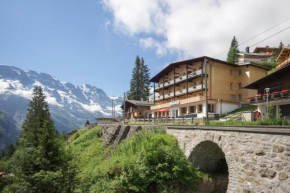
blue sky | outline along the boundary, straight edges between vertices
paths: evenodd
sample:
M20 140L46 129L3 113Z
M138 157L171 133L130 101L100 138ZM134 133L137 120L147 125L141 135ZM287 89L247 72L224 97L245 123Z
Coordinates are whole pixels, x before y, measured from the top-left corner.
M122 95L124 91L128 90L132 70L136 55L144 57L146 63L154 74L167 63L175 59L175 55L161 58L156 56L155 52L151 50L144 50L136 42L134 37L129 37L115 31L112 26L104 25L113 17L110 13L103 10L103 6L100 1L58 0L41 1L37 0L5 0L0 2L0 64L15 66L27 71L30 69L40 72L44 72L53 75L62 81L71 82L78 85L86 83L102 88L109 96Z
M79 85L86 83L102 88L109 96L121 95L129 89L129 84L136 55L142 56L151 70L151 75L155 75L167 64L178 60L196 57L203 55L214 56L219 53L228 50L231 39L235 35L240 43L290 17L289 13L290 1L286 0L273 1L269 0L199 0L193 1L183 0L59 0L0 0L0 64L15 66L27 71L31 69L40 72L44 72L52 75L63 81ZM281 40L286 44L290 43L289 31L286 31L258 45L259 46L277 46ZM290 20L245 44L240 46L241 51L247 46L252 45L286 27L290 26ZM226 52L217 58L225 60ZM278 8L273 10L273 7L284 4Z

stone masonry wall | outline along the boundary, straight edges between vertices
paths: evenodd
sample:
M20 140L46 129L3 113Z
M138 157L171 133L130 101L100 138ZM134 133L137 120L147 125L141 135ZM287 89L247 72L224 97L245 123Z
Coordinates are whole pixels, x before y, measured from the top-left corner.
M183 128L176 126L163 126L167 133L176 137L181 148L187 157L189 157L196 146L202 142L211 141L217 144L224 153L228 167L229 173L229 181L227 193L290 193L290 130L284 130L275 134L272 132L267 133L267 131L274 131L279 129L261 128L240 132L244 128L239 128L234 131L230 130L225 131L214 128L210 129L209 128L205 129L201 127L192 127ZM114 143L117 139L119 144L121 140L131 136L136 132L142 129L152 128L154 126L136 126L114 125L102 125L103 135L107 143Z
M290 138L289 136L266 134L217 131L189 130L171 129L167 129L167 133L171 134L177 138L180 146L187 157L189 157L193 149L200 143L208 140L214 142L221 148L225 155L229 170L229 183L227 193L290 193Z

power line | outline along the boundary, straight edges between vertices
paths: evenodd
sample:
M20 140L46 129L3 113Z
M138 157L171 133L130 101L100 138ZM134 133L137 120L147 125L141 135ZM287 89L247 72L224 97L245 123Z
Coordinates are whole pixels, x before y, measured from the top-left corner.
M289 18L285 20L270 28L255 36L245 41L240 44L241 45L259 36L269 31L274 28L287 21L290 20L290 18Z
M245 41L238 45L241 45L259 36L267 32L276 27L289 20L290 20L290 17L285 20L279 23L264 31ZM219 56L220 55L226 52L227 51L224 51L214 56L213 57ZM278 32L277 34L281 32L283 31ZM275 33L273 36L276 35ZM259 42L260 43L263 41Z
M290 28L290 26L286 28L268 37L264 39L257 43L254 43L256 44L249 46L252 47L270 38L286 30Z

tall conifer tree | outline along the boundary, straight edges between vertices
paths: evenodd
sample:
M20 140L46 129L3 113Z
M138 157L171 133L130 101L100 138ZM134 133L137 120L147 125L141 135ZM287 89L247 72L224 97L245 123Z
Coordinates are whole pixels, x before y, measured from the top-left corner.
M12 157L11 163L13 167L12 171L15 175L14 183L5 190L8 192L27 192L32 193L41 192L45 193L60 192L71 192L69 185L68 178L72 176L69 175L69 159L66 153L65 154L63 143L59 135L54 126L54 124L50 116L49 107L46 101L41 87L35 87L33 91L33 97L29 104L29 107L25 122L22 127L22 132L17 143L16 150Z
M135 62L135 67L133 68L132 77L130 83L130 90L128 94L128 99L135 100L146 100L149 94L149 84L150 86L149 77L149 69L145 62L143 58L140 59L139 56L137 56Z
M237 63L238 61L238 55L237 55L239 52L239 45L237 40L235 36L234 36L232 40L231 44L227 57L227 62L233 63Z

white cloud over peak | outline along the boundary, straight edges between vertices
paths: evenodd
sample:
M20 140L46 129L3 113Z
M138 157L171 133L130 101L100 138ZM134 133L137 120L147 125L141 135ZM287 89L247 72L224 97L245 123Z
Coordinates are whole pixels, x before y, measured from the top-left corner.
M113 14L113 25L116 30L126 35L139 37L139 45L145 49L155 49L158 56L163 56L173 51L178 53L182 58L191 57L195 57L203 55L213 56L229 49L230 42L235 34L240 43L256 35L285 20L290 17L289 12L290 0L275 0L277 1L268 0L177 0L103 0L104 7ZM240 50L243 50L246 46L250 46L282 30L290 25L290 20L284 23L256 38L240 46ZM289 29L264 42L256 46L278 46L281 39L286 45L290 43ZM221 56L225 58L226 53ZM250 49L253 50L255 46Z

